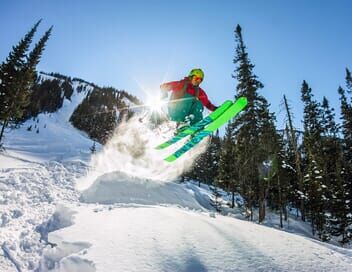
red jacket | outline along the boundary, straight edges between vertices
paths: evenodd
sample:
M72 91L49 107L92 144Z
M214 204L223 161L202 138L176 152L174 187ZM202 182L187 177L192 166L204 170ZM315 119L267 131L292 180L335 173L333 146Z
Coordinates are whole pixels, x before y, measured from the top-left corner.
M190 80L187 76L182 80L178 81L174 81L162 84L160 87L162 91L172 91L173 93L173 99L177 99L182 98L184 94L183 91L185 87L185 84L187 84L185 91L193 96L196 96L196 91L197 93L196 87L192 85ZM211 111L214 111L216 108L209 100L206 94L202 88L198 87L198 98L205 107Z

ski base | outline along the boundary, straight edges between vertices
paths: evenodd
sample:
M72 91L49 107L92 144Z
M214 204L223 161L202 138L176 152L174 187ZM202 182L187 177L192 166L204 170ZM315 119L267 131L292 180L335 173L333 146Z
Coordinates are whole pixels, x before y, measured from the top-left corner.
M188 134L194 136L186 142L182 147L172 154L163 160L168 162L172 162L181 156L200 142L205 138L210 135L233 118L245 108L247 104L247 100L245 97L241 97L238 99L223 112L219 115L218 115L216 119L209 123L205 128L198 130L192 134Z
M156 149L163 149L177 142L187 136L192 135L201 130L205 127L211 123L224 113L233 103L231 100L226 100L220 107L210 114L208 116L192 126L180 132L173 137L167 141L157 146Z

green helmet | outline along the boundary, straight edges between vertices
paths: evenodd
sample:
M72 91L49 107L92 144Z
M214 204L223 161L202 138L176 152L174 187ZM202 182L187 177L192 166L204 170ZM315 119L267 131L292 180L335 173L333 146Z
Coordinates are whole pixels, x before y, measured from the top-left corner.
M204 73L201 69L197 68L196 69L192 69L189 74L188 76L190 77L197 76L202 77L200 78L204 79Z

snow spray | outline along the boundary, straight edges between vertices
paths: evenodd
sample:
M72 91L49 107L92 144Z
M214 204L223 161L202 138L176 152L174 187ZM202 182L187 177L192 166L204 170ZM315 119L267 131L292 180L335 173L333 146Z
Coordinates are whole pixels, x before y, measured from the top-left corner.
M91 161L91 172L89 175L91 181L78 184L79 189L86 189L97 177L107 173L116 172L122 172L134 177L148 179L157 182L167 182L174 181L186 171L190 170L197 157L205 151L209 141L204 141L180 159L172 163L165 162L163 159L172 150L176 150L185 142L181 140L178 145L173 146L162 151L155 149L155 146L173 136L174 128L174 124L170 122L165 122L158 126L153 125L149 122L141 121L138 115L126 120L119 124L111 138L99 153L93 155Z

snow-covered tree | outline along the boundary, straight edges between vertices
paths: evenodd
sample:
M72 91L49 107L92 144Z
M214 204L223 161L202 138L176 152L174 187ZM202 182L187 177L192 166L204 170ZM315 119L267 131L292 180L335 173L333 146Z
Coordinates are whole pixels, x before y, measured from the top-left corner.
M238 174L238 170L236 167L236 163L234 151L234 142L232 136L232 129L230 123L226 128L225 134L222 143L220 157L219 165L219 169L217 179L222 188L224 188L232 193L232 197L231 206L233 209L234 205L234 200L235 192L240 190L240 186Z
M305 171L304 185L305 189L304 193L307 203L307 210L311 223L313 235L317 232L320 238L327 239L326 222L326 211L327 195L326 176L324 176L324 158L323 149L324 151L323 136L324 130L322 121L323 115L323 111L320 104L315 100L311 89L306 81L303 81L301 92L301 97L304 104L304 141L303 141L305 156L305 162L306 166Z
M238 167L238 175L240 182L245 185L242 188L242 192L247 201L248 206L250 210L255 206L259 206L259 221L264 220L265 214L265 199L268 186L267 181L261 178L260 171L264 162L269 159L273 150L273 145L272 140L275 134L274 115L269 112L269 105L265 98L258 93L259 89L263 88L263 84L259 81L253 71L254 67L249 58L246 47L243 40L241 27L238 24L235 31L236 42L237 40L236 55L233 62L237 65L233 77L238 81L235 98L243 96L247 97L248 103L247 108L232 122L231 126L235 144L235 163Z

